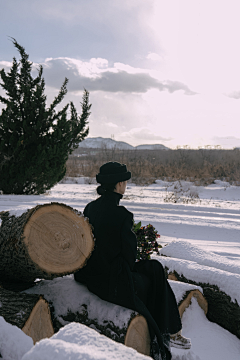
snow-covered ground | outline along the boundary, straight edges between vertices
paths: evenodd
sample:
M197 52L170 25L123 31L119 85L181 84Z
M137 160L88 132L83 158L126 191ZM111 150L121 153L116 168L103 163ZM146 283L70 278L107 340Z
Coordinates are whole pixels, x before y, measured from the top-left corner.
M127 191L121 203L134 213L135 221L141 221L144 226L149 223L153 224L161 235L160 243L164 245L172 243L162 250L163 254L173 256L182 268L187 264L194 269L198 266L204 277L204 271L215 272L218 276L218 282L226 276L225 291L234 298L240 299L240 200L240 186L231 186L227 183L219 181L206 187L198 186L185 182L170 183L158 180L156 184L145 187L128 184ZM209 322L197 303L194 299L192 304L185 312L183 316L183 334L192 339L192 349L188 351L173 349L173 360L226 360L240 360L240 339L213 323ZM36 205L51 202L60 202L82 211L87 203L97 197L95 184L85 184L83 177L64 184L59 184L46 194L39 196L32 196L0 195L0 212L8 210L17 215ZM72 328L73 340L56 335L51 340L43 340L30 350L34 356L27 353L23 359L48 359L46 348L53 353L51 359L107 359L111 357L110 345L105 347L105 354L101 349L101 342L95 334L91 335L94 341L92 352L86 352L86 344L76 332L85 334L86 328ZM2 333L11 334L6 338L10 339L14 337L12 330L2 321L0 325L0 352L3 356L3 349L7 342L2 340ZM136 353L131 353L124 347L119 350L119 359L137 359ZM21 341L25 348L16 359L21 359L23 353L28 351L30 341ZM122 349L126 349L126 356Z

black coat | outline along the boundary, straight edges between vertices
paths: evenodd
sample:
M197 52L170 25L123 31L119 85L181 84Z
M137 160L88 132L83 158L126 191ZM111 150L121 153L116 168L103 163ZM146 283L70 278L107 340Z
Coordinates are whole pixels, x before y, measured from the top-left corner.
M174 295L165 277L162 265L157 261L151 260L136 262L137 244L135 235L132 231L133 219L133 214L124 207L119 205L119 202L122 197L120 193L106 191L104 195L88 204L84 210L84 216L88 217L93 230L96 241L95 248L86 266L74 275L76 280L86 284L89 290L104 300L135 310L145 316L148 322L152 340L156 335L160 351L163 359L171 359L171 355L168 348L169 333L175 333L181 329L181 323Z

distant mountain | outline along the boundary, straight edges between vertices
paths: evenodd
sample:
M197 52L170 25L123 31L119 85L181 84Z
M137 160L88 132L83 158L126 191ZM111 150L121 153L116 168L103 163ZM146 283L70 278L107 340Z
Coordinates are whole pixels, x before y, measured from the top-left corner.
M79 148L104 148L111 149L116 148L121 149L130 150L134 149L134 147L125 142L117 141L114 140L110 138L95 137L97 138L88 138L84 140L79 144Z
M145 144L143 145L139 145L135 147L136 149L141 150L146 150L144 149L149 150L166 150L170 149L165 146L161 144Z
M166 150L170 149L161 144L145 145L139 145L135 147L125 142L113 140L114 139L108 138L97 137L95 138L88 138L84 140L79 144L79 148L90 148L94 149L101 148L111 149L116 148L116 149L133 150L137 149L138 150L145 150L143 149L150 150L155 150L157 149Z

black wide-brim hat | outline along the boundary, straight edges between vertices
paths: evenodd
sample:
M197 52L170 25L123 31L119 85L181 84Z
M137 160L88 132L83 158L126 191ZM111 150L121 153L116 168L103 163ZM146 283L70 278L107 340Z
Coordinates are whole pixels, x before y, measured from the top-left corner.
M121 164L117 162L110 162L106 163L100 167L100 172L96 175L96 179L98 183L103 184L115 184L119 182L129 180L131 177L131 172L127 170L127 168L125 164Z

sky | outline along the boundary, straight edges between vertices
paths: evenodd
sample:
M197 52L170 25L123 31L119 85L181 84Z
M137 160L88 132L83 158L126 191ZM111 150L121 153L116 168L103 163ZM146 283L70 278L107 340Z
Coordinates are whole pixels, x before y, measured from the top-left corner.
M10 37L15 38L25 49L34 65L42 64L46 87L48 106L58 92L65 78L69 79L68 92L62 104L73 101L79 112L84 87L90 92L90 101L92 105L92 113L89 121L90 137L112 137L116 140L123 141L135 146L141 144L162 144L168 147L188 146L194 148L219 145L223 148L240 147L240 48L239 44L240 24L239 18L240 8L239 0L98 0L0 0L1 15L0 30L0 68L10 69L13 57L19 58L18 52L13 45Z

